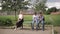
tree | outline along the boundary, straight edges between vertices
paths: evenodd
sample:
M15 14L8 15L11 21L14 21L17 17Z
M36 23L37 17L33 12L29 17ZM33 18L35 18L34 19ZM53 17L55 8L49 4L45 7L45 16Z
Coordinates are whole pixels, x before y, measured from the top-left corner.
M39 3L35 5L35 10L40 11L40 10L44 12L45 10L46 12L45 8L46 8L45 4L47 0L42 0L42 2L39 2Z
M2 10L5 11L15 11L15 18L16 16L16 11L23 9L28 9L28 7L24 7L28 4L28 1L24 2L24 0L3 0L2 3Z
M56 7L51 7L53 8L49 8L46 12L48 14L52 13L50 12L54 12L58 11Z
M28 4L28 1L24 2L24 0L3 0L2 2L2 6L3 10L12 10L16 9L16 10L20 9L24 9L26 7L24 6Z
M56 7L52 7L51 9L50 7L51 12L56 12L57 10L57 8Z

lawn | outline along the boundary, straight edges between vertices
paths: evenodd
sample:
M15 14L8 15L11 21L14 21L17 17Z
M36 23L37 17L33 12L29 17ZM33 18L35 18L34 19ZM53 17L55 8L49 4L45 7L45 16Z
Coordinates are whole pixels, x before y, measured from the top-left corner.
M45 24L50 25L53 24L53 25L60 26L60 15L44 15L45 16ZM30 24L32 22L32 15L24 15L24 24ZM16 20L15 20L15 16L10 15L10 16L0 16L1 19L2 17L11 19L13 21L14 25L17 21L18 18L16 17ZM51 19L50 19L51 16ZM51 19L52 19L52 20Z
M51 16L53 20L53 25L56 26L60 26L60 15L51 15Z

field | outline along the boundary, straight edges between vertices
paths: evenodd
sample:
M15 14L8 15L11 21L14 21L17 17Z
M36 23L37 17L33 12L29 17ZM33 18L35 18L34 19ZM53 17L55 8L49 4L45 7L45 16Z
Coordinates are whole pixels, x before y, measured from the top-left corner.
M51 25L56 26L60 26L60 15L44 15L45 17L45 25ZM0 20L4 20L8 18L11 19L12 23L15 25L18 19L18 16L14 17L16 16L10 15L8 16L0 16ZM23 22L24 26L31 26L32 19L32 15L24 15L24 24ZM54 27L54 31L55 29L54 33L59 32L60 33L58 28L56 27ZM8 30L9 30L9 29L8 28ZM45 32L46 32L46 31L45 30Z
M60 26L60 15L44 15L45 17L45 24L49 25ZM28 24L29 25L32 21L32 15L24 15L24 24ZM9 16L0 16L0 19L4 17L4 18L8 18L12 20L13 24L15 24L17 22L18 16L15 18L16 17L11 15Z

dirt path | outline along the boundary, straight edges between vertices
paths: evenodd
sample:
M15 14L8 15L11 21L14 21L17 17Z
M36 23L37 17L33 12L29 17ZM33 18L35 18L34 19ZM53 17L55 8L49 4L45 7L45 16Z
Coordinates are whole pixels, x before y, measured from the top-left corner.
M56 34L60 34L60 27L54 27L54 30L58 33Z
M46 26L45 31L42 31L41 29L37 31L36 30L32 31L30 27L24 27L24 29L20 29L16 30L12 29L0 29L0 34L51 34L51 28L49 27L47 28Z

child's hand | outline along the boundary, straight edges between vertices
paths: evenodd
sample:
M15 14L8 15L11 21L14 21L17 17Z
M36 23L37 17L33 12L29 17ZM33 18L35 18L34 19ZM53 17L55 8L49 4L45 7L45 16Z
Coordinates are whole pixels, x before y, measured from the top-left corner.
M42 21L42 19L39 20Z

